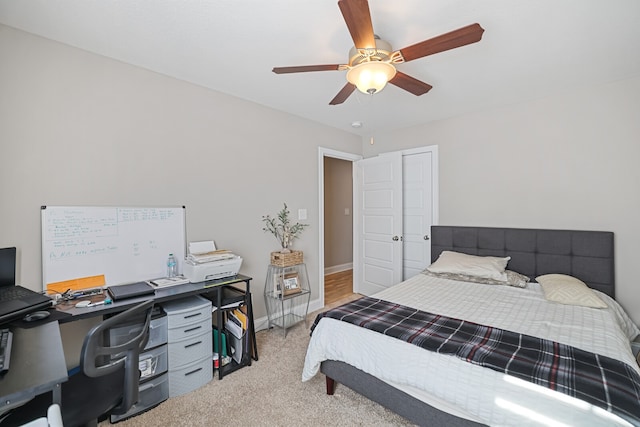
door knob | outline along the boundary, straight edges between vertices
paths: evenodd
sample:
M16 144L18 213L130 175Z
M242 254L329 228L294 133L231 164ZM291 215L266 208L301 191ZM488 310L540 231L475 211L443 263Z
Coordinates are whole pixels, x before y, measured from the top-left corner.
M429 240L430 239L429 235L425 235L423 236L424 240Z
M399 239L399 237L397 236L395 236L391 239L394 241L398 241Z

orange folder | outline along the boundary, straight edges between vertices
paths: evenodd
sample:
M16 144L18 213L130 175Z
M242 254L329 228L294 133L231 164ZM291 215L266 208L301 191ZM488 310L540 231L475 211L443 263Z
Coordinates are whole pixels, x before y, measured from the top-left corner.
M57 293L62 294L68 290L75 291L103 287L106 283L104 275L95 275L97 276L92 276L51 283L47 284L47 294L55 294Z

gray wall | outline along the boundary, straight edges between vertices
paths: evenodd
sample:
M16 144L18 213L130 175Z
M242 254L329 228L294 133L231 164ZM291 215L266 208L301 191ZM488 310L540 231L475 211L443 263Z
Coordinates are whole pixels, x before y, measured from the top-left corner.
M30 289L41 290L40 205L84 205L187 206L187 240L215 239L217 247L233 250L244 258L242 273L253 277L252 288L256 319L266 315L262 294L270 252L280 247L274 236L262 232L261 215L278 213L285 201L295 216L300 208L307 208L309 227L294 244L294 249L304 250L312 289L312 301L318 299L319 256L318 197L318 146L359 154L362 147L359 137L251 103L0 25L0 144L0 246L18 246L18 280Z
M640 211L640 168L636 167L640 152L640 77L441 121L392 133L375 135L375 143L321 125L28 34L0 25L0 234L0 245L19 247L19 281L34 289L41 289L40 205L186 205L188 240L215 239L219 247L234 250L244 257L243 273L252 275L256 317L266 314L261 295L270 251L279 247L273 237L261 232L261 215L277 212L285 201L294 212L306 207L311 226L294 245L305 252L313 291L312 300L318 299L317 146L373 157L377 153L438 144L440 169L440 224L611 230L616 234L618 299L636 321L640 323L640 293L637 289L635 269L640 228L636 213Z
M640 138L640 76L613 83L562 93L555 96L497 109L475 113L383 135L375 135L375 145L363 145L365 158L381 152L394 151L417 146L439 145L440 224L600 230L613 231L615 235L617 299L636 322L640 322L640 290L637 272L640 236L640 222L637 218L640 211Z
M325 271L334 272L350 267L353 261L353 209L352 162L335 158L325 157L324 162L325 171L324 194L324 211L325 227L324 232L325 240L324 257ZM345 208L349 213L345 215Z

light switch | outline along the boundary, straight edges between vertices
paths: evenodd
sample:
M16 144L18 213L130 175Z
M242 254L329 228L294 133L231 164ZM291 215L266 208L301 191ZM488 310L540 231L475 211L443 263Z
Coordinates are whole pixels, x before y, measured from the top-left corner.
M349 208L345 208L344 213L345 216L348 216L350 214L350 210Z
M298 220L306 220L307 218L307 210L305 209L299 209L298 212Z

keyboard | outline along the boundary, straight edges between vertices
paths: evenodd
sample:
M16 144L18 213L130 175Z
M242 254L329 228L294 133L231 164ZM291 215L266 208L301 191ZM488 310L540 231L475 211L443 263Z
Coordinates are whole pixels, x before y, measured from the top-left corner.
M0 329L0 374L6 373L9 369L11 351L12 345L13 334L8 328L2 328L4 329Z

